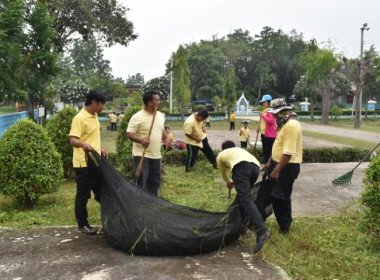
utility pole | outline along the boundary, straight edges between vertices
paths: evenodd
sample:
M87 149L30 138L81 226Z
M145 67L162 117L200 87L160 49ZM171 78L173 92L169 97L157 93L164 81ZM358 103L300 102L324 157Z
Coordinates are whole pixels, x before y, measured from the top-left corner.
M171 60L171 64L170 79L170 106L169 110L170 108L170 113L172 113L172 97L173 91L172 93L173 89L173 55L172 53Z
M364 80L365 71L364 67L363 54L363 43L364 45L363 35L365 30L369 30L367 23L364 23L362 27L360 28L361 32L361 40L360 55L360 59L357 65L358 69L357 70L357 79L356 92L355 97L356 95L355 109L356 113L355 114L355 121L354 128L360 128L361 123L362 103L362 91Z

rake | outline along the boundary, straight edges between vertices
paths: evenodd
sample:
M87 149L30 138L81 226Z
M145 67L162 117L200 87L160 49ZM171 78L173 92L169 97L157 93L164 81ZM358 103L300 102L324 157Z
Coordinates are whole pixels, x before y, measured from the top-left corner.
M343 175L333 180L332 183L335 186L344 186L350 184L354 172L357 167L373 153L380 145L380 143L378 143L358 164L350 171Z

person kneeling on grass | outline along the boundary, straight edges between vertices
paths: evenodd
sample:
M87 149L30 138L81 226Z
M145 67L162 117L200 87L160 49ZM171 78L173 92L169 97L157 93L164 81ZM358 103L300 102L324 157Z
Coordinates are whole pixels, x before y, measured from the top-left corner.
M237 194L237 198L242 210L242 217L243 221L248 220L249 223L253 225L257 235L256 245L253 251L255 253L259 252L271 234L269 230L265 226L261 215L255 204L251 194L251 190L258 177L260 169L260 163L254 156L244 149L236 147L233 141L225 141L222 145L222 149L217 158L217 165L221 172L223 178L227 184L228 189L229 188L235 187ZM227 175L227 170L232 171L232 183Z

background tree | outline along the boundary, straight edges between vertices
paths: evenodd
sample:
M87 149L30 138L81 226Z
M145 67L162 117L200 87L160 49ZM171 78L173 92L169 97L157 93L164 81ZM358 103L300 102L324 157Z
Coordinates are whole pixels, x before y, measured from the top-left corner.
M216 96L222 96L222 89L223 79L222 81L223 66L227 60L227 59L220 50L214 47L211 42L206 41L202 41L198 44L194 43L186 47L186 49L188 56L188 62L191 73L191 100L202 99L210 99Z
M380 94L380 58L378 54L375 50L373 46L369 50L364 53L364 61L370 61L371 65L368 67L366 75L364 76L363 95L365 99L365 108L366 106L365 115L367 119L368 101L370 100L374 100L376 95Z
M233 70L234 69L228 69L228 70L224 77L223 90L223 98L226 100L228 113L230 110L234 108L234 105L237 100L236 89L236 81L235 74Z
M313 82L314 88L319 89L317 93L322 95L322 116L321 121L324 125L328 123L328 117L332 102L332 98L336 95L336 88L333 79L337 74L340 68L340 64L337 59L331 51L327 49L319 49L315 41L312 41L301 57L300 62L301 67L306 70L308 80Z
M135 85L137 84L144 85L145 81L144 83L144 77L141 73L137 73L137 74L130 76L129 74L128 77L126 81L126 84L129 85Z
M24 55L22 48L22 42L24 39L23 25L24 27L25 7L23 1L2 1L0 4L0 78L0 102L6 99L18 101L24 101L25 97L23 91L24 90L20 85L20 81L22 78L20 71L24 63L26 63L29 58Z
M119 1L113 0L24 0L29 6L33 5L38 1L48 3L50 15L55 19L53 27L56 32L55 45L58 52L63 52L66 45L68 45L78 34L85 40L91 37L95 38L99 42L104 42L107 46L111 46L115 44L119 44L126 46L138 37L134 32L134 24L127 19L127 13L129 9L122 5Z
M33 119L33 105L38 104L44 104L44 93L48 80L58 72L56 65L57 55L54 51L54 46L53 41L55 34L52 28L53 21L48 12L47 5L41 2L37 2L27 10L23 1L3 1L0 6L2 25L0 35L5 52L9 52L9 56L2 56L2 72L4 72L4 78L9 80L4 82L12 91L18 93L15 97L11 92L7 92L7 98L11 100L17 99L21 99L20 93L25 93L24 100L26 99L29 117ZM4 44L4 40L9 40L9 42ZM3 89L3 94L8 90Z
M159 94L160 95L160 99L165 102L169 100L170 90L170 79L168 75L165 75L160 77L151 79L142 87L142 91L144 92L149 90L153 90Z
M190 82L190 77L191 73L187 61L187 56L184 47L180 45L175 55L173 69L173 96L179 109L181 113L181 119L184 120L185 108L188 106L191 99Z
M106 93L110 95L112 94L112 80L113 78L109 60L104 59L103 50L99 45L94 38L88 38L86 41L82 40L75 40L73 46L69 51L71 60L71 65L77 77L80 77L85 84L86 84L88 88L97 88L101 89Z
M127 98L127 101L128 105L133 106L142 106L143 102L142 95L140 91L133 91L132 94L131 92Z

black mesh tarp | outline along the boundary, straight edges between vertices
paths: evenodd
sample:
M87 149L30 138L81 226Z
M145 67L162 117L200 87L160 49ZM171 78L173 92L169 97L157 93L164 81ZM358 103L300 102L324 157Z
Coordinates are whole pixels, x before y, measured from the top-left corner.
M96 153L91 153L93 158L98 162L101 171L105 177L106 185L102 190L101 209L101 215L104 233L111 245L137 255L174 255L203 253L219 249L238 238L242 228L242 222L239 205L235 200L225 212L210 212L172 203L155 196L145 191L119 173L107 160Z

